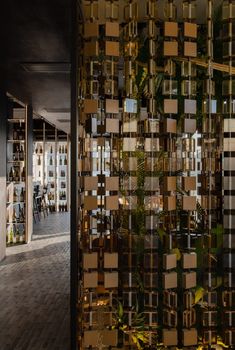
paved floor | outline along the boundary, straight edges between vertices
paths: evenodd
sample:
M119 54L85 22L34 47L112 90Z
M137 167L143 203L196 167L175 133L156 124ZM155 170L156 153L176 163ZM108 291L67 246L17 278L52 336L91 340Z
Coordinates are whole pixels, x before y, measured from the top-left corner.
M33 241L28 245L13 247L7 249L7 256L5 260L0 263L0 350L70 350L69 339L69 266L70 262L69 251L69 214L64 213L60 214L52 214L34 227L34 232Z

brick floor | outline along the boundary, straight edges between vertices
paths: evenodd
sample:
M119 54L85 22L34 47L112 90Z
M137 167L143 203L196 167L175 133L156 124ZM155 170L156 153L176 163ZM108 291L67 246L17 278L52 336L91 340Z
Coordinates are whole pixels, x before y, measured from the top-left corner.
M6 259L0 263L0 350L70 350L69 337L69 273L70 259L69 226L69 214L65 213L61 214L52 214L35 226L33 240L30 244L26 245L8 248Z

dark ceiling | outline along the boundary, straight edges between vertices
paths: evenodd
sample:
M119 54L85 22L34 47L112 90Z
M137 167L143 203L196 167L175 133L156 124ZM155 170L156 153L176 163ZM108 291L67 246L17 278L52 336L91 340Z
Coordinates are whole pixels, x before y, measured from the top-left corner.
M71 6L72 0L2 0L0 12L0 57L2 72L5 76L6 88L9 93L25 103L31 103L36 114L41 115L59 128L69 133L70 131L70 79L69 75L71 26ZM205 0L198 0L198 17L200 22L205 20L206 11ZM101 16L104 11L105 1L99 0ZM164 1L158 1L160 14L161 13ZM214 0L217 6L222 0ZM1 76L0 85L4 82L3 76ZM176 0L176 3L181 3L182 0ZM141 4L144 2L137 0ZM141 6L139 10L144 10ZM57 66L53 66L55 62Z
M69 122L64 121L70 117L69 111L70 105L70 78L69 74L70 52L70 22L71 12L70 8L71 0L35 0L31 1L27 0L3 0L4 4L0 14L1 26L0 38L1 40L1 66L6 86L7 91L23 102L32 104L35 113L41 115L49 120L60 128L69 131ZM51 63L57 63L56 70ZM37 68L37 72L31 72ZM2 76L0 81L4 82ZM40 66L34 65L40 63ZM26 64L26 70L23 64ZM57 122L61 120L64 122Z

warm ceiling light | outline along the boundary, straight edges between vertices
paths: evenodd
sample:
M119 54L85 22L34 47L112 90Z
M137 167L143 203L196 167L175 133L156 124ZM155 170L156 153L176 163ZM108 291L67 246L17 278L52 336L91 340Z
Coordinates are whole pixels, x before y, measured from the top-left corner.
M30 63L24 62L26 63L21 63L21 67L27 72L32 73L70 73L70 63L62 62L40 62Z

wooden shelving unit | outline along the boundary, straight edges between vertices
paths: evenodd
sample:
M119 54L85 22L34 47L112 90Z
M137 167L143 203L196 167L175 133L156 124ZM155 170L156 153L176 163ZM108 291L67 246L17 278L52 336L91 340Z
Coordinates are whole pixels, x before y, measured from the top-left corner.
M45 152L44 156L45 166L45 183L48 188L48 195L50 210L53 212L57 211L56 210L56 147L55 142L49 142L49 141L45 143Z
M39 128L41 132L39 136L34 141L33 170L33 178L34 184L37 184L47 189L48 200L51 213L52 212L64 212L68 211L70 206L69 201L70 195L69 191L70 187L70 173L69 168L70 146L69 139L67 135L46 122L42 120L42 124Z
M36 183L38 183L42 186L44 186L44 143L42 142L35 142L34 144L33 163L33 181Z
M25 243L28 241L27 222L28 205L27 200L28 196L27 179L27 130L26 132L27 124L27 107L20 106L17 108L10 109L11 112L8 119L7 126L7 181L6 224L6 242L8 246Z
M57 153L57 193L56 191L57 199L57 211L61 212L68 211L68 158L68 143L66 142L58 142Z

